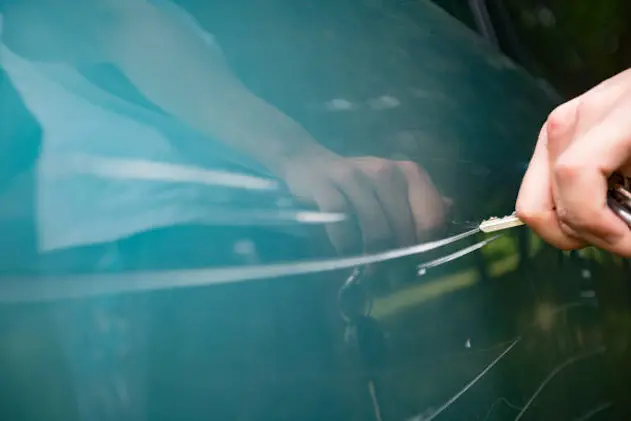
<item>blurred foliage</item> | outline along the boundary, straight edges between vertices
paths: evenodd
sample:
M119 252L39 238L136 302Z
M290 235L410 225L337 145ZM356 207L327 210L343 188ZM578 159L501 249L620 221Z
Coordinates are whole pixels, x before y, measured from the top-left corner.
M576 96L599 82L627 68L631 63L631 3L627 0L605 0L598 2L578 0L479 0L485 3L499 37L501 48L525 67L532 73L549 81L565 96ZM470 28L477 29L472 13L471 0L432 0Z
M532 58L539 73L550 81L568 97L581 93L600 81L609 77L628 67L630 63L631 39L631 4L626 0L606 0L598 2L579 0L503 0L511 16L515 31Z

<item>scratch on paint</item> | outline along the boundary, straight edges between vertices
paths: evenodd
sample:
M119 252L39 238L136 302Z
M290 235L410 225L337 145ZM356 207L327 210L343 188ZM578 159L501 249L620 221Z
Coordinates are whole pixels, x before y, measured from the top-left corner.
M567 367L582 360L604 353L607 349L604 347L600 347L595 350L590 351L570 358L553 369L547 377L543 381L531 397L526 403L523 408L520 412L515 419L515 421L519 421L537 397L549 382L560 372Z
M608 402L599 405L578 418L577 417L575 421L586 421L591 418L595 415L605 410L609 409L612 405L612 403Z
M418 415L408 420L409 421L428 421L432 420L454 403L476 383L521 341L521 337L518 337L496 358L487 366L472 380L462 389L442 405L429 416L425 417Z
M480 232L477 228L450 237L409 247L394 249L375 254L351 257L276 264L202 269L175 270L169 271L126 273L111 275L101 275L50 277L8 279L0 284L0 302L20 302L47 301L65 298L76 298L88 296L134 292L163 289L223 284L342 270L360 266L378 263L413 255L419 254L445 246Z
M426 270L452 261L471 253L482 248L492 242L498 239L502 235L497 235L482 241L470 246L448 255L443 257L438 258L422 264L418 266L418 274L421 275L425 274Z

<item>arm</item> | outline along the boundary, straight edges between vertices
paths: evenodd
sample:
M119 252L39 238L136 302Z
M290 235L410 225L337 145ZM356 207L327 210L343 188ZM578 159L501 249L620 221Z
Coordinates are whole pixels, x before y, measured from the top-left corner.
M275 172L282 172L282 162L296 155L334 155L317 143L301 126L278 110L253 94L231 73L221 57L210 49L207 44L179 22L144 0L128 0L119 5L113 0L102 0L112 4L113 16L102 25L96 25L96 37L105 55L120 68L135 86L149 99L166 111L199 130L252 156Z
M89 31L106 58L116 64L145 96L166 111L200 130L252 156L284 180L293 194L302 200L317 205L322 211L339 212L356 215L365 249L376 249L396 245L408 245L422 239L444 221L443 202L427 174L413 162L398 162L375 157L343 158L321 146L297 123L252 93L233 76L223 61L207 44L178 22L144 0L92 0L108 6L98 11L103 17L94 25L77 22ZM332 242L339 250L358 249L355 224L338 224L326 226Z

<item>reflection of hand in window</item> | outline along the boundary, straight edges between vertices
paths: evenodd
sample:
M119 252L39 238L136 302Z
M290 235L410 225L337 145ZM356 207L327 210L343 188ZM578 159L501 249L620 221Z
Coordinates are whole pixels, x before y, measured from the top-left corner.
M145 0L90 0L98 11L87 25L80 16L68 16L65 21L72 22L89 34L86 38L96 42L95 50L119 68L144 96L167 112L204 133L252 156L284 180L295 195L328 211L345 211L357 216L366 248L370 249L387 244L408 245L420 239L424 233L438 226L443 218L443 203L427 175L414 164L369 157L359 158L342 158L323 148L296 122L252 93L231 73L218 48L172 13L168 13ZM341 250L347 249L353 242L349 227L333 223L328 229L332 242ZM181 149L212 154L212 145L207 140L195 140L196 145L173 145ZM64 8L65 13L73 14L74 9Z
M369 250L391 246L403 246L410 245L424 238L444 222L444 207L442 199L434 187L427 173L412 162L395 161L372 157L344 158L326 154L288 160L282 167L282 176L297 197L316 204L323 211L344 212L356 216L360 228L364 247ZM354 231L353 224L337 223L330 225L327 229L331 241L340 252L356 248L359 237Z

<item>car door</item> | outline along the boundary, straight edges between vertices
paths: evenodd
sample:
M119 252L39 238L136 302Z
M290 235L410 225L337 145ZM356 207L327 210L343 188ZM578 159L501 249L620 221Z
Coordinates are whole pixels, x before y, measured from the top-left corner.
M335 213L292 196L291 181L263 173L239 162L221 167L195 160L207 176L226 170L243 182L267 180L273 188L256 190L213 185L191 191L191 206L203 203L203 217L193 224L149 228L138 235L81 248L44 253L30 239L21 245L21 260L4 253L0 289L0 413L5 420L322 420L624 420L629 411L629 311L628 262L592 248L565 253L549 247L524 226L494 235L473 232L484 218L510 214L540 126L561 98L548 84L532 76L477 33L430 1L318 0L303 1L181 0L161 9L167 16L183 18L219 45L227 65L248 90L295 121L327 149L344 158L373 158L412 163L423 169L445 204L444 224L410 246L401 247L385 236L372 250L356 249L339 254L327 234L329 225L348 220L356 237L362 236L353 207ZM83 76L113 96L133 85L111 67L100 67ZM17 182L2 194L5 203L37 196L37 188ZM30 228L11 222L30 218L32 230L43 229L34 215L8 213L0 225L19 233ZM113 193L109 212L122 218L127 202ZM224 102L226 116L239 104ZM185 141L164 135L176 145ZM44 146L48 126L42 124ZM130 176L121 183L136 183Z

